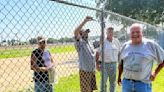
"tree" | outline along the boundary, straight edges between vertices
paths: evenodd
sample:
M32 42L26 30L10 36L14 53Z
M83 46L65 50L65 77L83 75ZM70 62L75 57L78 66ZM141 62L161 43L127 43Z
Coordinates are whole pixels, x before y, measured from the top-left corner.
M57 41L64 43L62 42L74 42L74 40L75 39L66 37L65 38L61 38Z
M36 38L32 38L29 40L30 44L37 44L37 39Z
M2 42L8 42L6 40L2 40Z
M103 2L105 6L103 7L107 10L109 10L120 14L131 18L146 22L152 24L159 24L164 22L164 0L96 0L98 1L97 3L97 7L101 7L100 6Z
M52 44L56 42L58 42L58 40L53 38L48 38L47 43L51 43Z
M12 44L10 40L7 40L8 45L11 45Z
M12 46L15 45L16 40L15 39L11 39L11 44Z

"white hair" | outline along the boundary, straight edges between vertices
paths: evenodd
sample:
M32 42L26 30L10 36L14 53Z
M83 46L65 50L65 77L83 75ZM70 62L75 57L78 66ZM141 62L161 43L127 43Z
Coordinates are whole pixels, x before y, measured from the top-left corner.
M142 33L143 29L143 25L139 23L133 23L130 27L130 32L132 28L135 27L139 27Z

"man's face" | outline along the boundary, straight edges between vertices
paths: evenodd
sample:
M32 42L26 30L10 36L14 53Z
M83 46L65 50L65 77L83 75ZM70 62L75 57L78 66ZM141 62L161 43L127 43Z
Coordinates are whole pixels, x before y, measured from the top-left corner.
M86 40L88 39L88 33L84 31L81 32L81 37Z
M130 32L130 36L133 44L140 44L142 41L142 36L143 36L141 28L139 26L135 26L131 28Z
M40 48L45 49L46 45L46 41L43 41L38 43Z
M107 38L111 40L112 40L113 36L113 30L112 29L108 29L107 32Z

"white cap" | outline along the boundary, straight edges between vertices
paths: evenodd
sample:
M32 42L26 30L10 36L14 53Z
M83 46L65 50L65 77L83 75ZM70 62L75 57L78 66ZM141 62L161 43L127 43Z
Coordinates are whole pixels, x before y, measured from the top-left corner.
M47 41L47 39L46 38L42 36L38 36L37 38L37 42Z

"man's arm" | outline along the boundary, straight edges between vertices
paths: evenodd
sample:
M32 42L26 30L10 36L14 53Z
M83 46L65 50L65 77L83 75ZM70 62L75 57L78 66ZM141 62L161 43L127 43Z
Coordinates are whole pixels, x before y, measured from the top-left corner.
M44 67L38 67L36 64L36 58L34 54L32 54L31 59L31 70L36 71L42 71L43 72L48 71L48 68Z
M35 67L36 67L36 59L34 54L32 54L31 57L31 70L36 71L37 71Z
M100 53L98 52L96 52L96 68L99 72L100 70L100 64L99 59Z
M164 66L164 60L162 63L158 65L154 72L151 74L150 78L153 82L154 81L157 75Z
M93 18L89 16L87 16L82 22L75 30L74 33L74 37L75 35L76 39L80 39L80 32L83 26L89 21L93 20Z
M117 82L120 87L121 83L121 76L123 72L123 60L121 60L121 62L118 67L119 72L118 73L118 78Z

